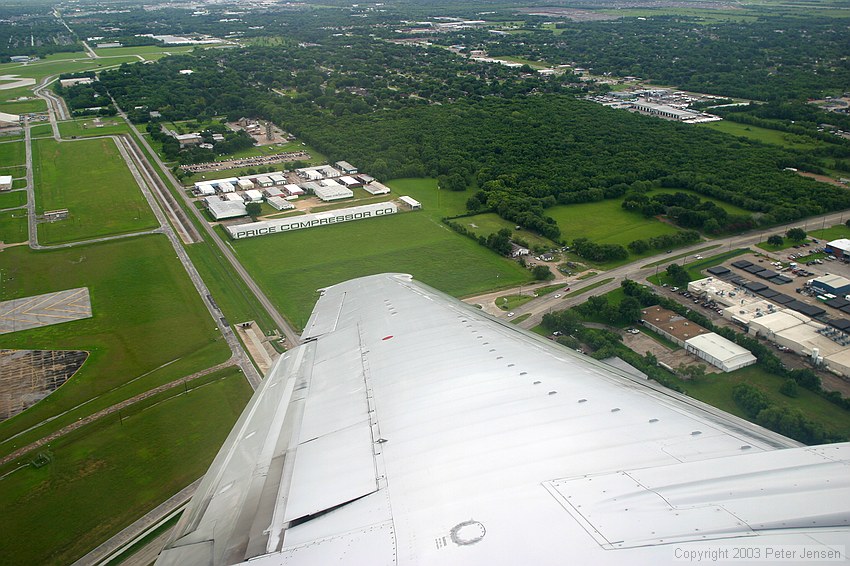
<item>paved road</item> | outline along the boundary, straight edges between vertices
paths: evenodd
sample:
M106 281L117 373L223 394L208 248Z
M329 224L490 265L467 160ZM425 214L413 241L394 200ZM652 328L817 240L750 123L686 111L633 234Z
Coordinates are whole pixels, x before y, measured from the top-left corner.
M827 214L783 225L724 238L720 238L707 242L703 241L684 248L676 249L676 255L688 254L677 259L673 259L665 253L639 260L608 271L599 271L597 276L587 280L570 282L571 293L593 285L600 280L614 278L611 282L595 288L590 292L571 297L554 298L554 294L548 294L532 300L513 310L516 318L529 312L530 316L517 325L529 329L541 323L543 314L555 310L560 310L585 302L588 296L603 294L619 287L623 279L627 278L638 281L645 281L647 277L664 271L669 264L686 262L689 257L710 244L719 246L704 255L712 255L739 248L752 246L765 240L769 234L783 233L792 227L802 227L807 230L813 230L841 223L850 218L850 210ZM483 304L488 298L492 303L493 297L519 293L520 287L464 299L468 303L478 303L488 310ZM506 313L494 309L493 313L506 317ZM658 266L642 267L657 262L661 262Z
M83 41L82 43L85 50L89 57L94 59L99 58L99 57L86 41Z
M221 253L240 277L246 286L269 315L277 326L279 331L286 339L286 345L289 349L301 343L301 338L291 325L282 316L277 309L241 264L230 247L228 242L224 242L205 219L201 211L197 209L185 193L183 186L175 177L131 121L127 117L117 104L113 101L119 113L129 126L136 134L138 139L157 163L161 170L184 200L187 209L193 213L211 241L215 243Z

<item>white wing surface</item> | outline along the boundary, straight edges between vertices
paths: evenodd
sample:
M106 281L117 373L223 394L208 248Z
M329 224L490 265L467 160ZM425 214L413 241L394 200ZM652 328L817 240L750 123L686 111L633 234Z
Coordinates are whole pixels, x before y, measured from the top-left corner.
M740 552L751 559L782 548L842 553L850 540L850 443L809 448L699 402L638 379L503 322L402 275L386 274L348 281L324 290L304 333L305 343L283 355L264 380L221 450L157 563L161 566L196 564L314 565L505 564L666 564L682 560L691 552Z

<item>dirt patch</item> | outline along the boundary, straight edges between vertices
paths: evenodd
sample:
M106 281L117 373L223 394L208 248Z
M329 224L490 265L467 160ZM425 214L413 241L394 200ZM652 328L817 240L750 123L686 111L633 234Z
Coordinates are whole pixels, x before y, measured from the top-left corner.
M88 352L80 351L0 350L0 421L7 419L31 407L54 391L76 373L88 357Z
M652 353L659 361L673 368L677 368L683 364L687 366L701 364L706 366L706 373L719 373L721 370L696 357L686 352L684 348L672 350L666 346L660 343L643 332L637 334L624 334L624 344L634 351L639 354L644 355L648 352Z
M828 183L840 187L844 188L848 188L847 185L837 180L827 176L802 171L798 171L799 175L811 178L821 182Z

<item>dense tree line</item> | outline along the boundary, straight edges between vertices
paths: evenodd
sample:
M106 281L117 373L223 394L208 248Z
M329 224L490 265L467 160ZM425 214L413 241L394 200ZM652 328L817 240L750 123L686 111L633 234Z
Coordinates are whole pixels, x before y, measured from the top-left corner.
M573 64L590 69L593 73L648 78L659 83L676 85L681 89L762 100L779 99L802 99L843 92L850 83L850 65L844 43L838 39L846 33L847 19L834 17L766 16L753 21L701 22L693 18L665 16L592 22L558 22L557 34L547 29L535 29L533 21L523 32L504 36L494 36L483 31L476 33L465 32L443 39L448 44L465 41L486 48L490 54L517 56L534 60L544 60L551 64Z
M734 401L746 414L753 421L769 429L807 444L818 444L844 441L843 437L828 433L821 424L815 422L808 418L801 412L782 405L774 404L758 387L745 383L740 383L734 387L732 393Z

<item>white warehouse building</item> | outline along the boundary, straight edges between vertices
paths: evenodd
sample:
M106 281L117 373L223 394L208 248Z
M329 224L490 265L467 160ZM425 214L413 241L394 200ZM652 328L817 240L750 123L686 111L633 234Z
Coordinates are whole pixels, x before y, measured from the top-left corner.
M730 372L756 363L757 359L750 351L730 341L715 333L711 332L693 337L685 341L685 350L726 372Z

